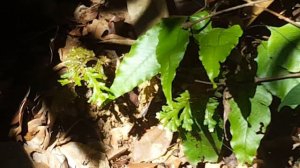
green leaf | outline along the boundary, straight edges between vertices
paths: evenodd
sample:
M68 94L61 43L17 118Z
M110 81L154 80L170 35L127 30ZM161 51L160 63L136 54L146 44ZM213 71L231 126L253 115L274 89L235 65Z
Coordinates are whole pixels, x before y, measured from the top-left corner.
M210 22L209 20L211 19L208 19L204 20L196 24L191 28L194 30L201 30L201 32L201 33L205 33L211 30L212 28L211 23L208 22ZM206 11L201 11L197 12L191 16L190 17L190 21L194 22L204 17L209 15L210 14ZM204 29L202 30L200 29Z
M215 28L208 32L203 34L199 34L198 38L199 46L200 44L199 51L199 57L205 69L210 80L214 85L215 88L216 86L214 80L219 74L220 72L220 63L223 63L229 55L230 54L232 49L237 45L241 36L243 32L240 26L236 25L226 29L220 28Z
M157 61L156 54L156 49L158 42L158 38L161 27L158 24L150 29L143 35L137 39L136 43L133 45L129 53L125 56L116 72L116 76L112 85L110 89L115 96L118 97L127 92L131 91L135 87L145 81L150 79L154 76L159 72L160 66Z
M204 125L207 125L208 127L209 132L214 132L215 128L215 127L217 123L214 119L213 117L216 109L218 107L219 103L216 99L212 98L210 98L206 106L205 114Z
M273 27L268 27L271 31L271 35L269 41L265 41L261 43L258 47L258 54L257 61L258 67L257 76L261 78L266 77L273 77L284 76L290 74L290 72L296 72L300 71L300 63L299 65L300 57L300 29L290 24L277 28ZM263 83L264 86L274 95L282 99L290 92L290 90L300 83L300 79L298 78L296 79L287 79L270 82Z
M199 162L216 162L218 159L222 145L222 138L221 134L223 134L222 124L220 123L219 116L214 116L216 120L217 124L215 125L214 132L209 132L208 126L204 125L203 122L205 119L205 114L206 106L209 106L208 101L209 101L208 96L209 95L196 93L191 93L191 98L193 100L190 104L193 118L194 122L193 128L191 132L181 132L180 136L182 137L183 141L183 145L184 153L190 163L195 164ZM213 99L211 102L215 102ZM198 99L193 99L196 98Z
M251 111L247 119L244 118L243 113L240 109L237 103L232 99L229 100L231 111L228 117L230 124L230 131L232 135L232 138L230 142L233 150L239 162L243 163L247 163L251 164L256 155L256 152L259 146L260 142L264 135L266 128L270 122L270 111L268 106L271 104L272 98L271 94L266 91L262 86L258 86L256 92L254 96L251 100Z
M256 59L258 65L257 66L257 75L260 77L267 77L271 71L270 71L272 63L272 57L269 57L268 50L268 43L267 41L263 41L258 47L257 49L258 53L258 55Z
M300 63L299 65L300 59L300 29L292 24L288 24L286 25L278 28L274 27L269 27L270 31L271 31L271 35L268 42L268 49L269 55L273 57L273 59L277 57L276 63L282 67L286 69L291 72L299 72L300 70Z
M189 32L180 28L185 19L172 18L168 18L163 20L161 24L161 29L159 33L159 40L156 52L158 61L161 66L160 70L162 87L168 103L172 102L172 82L176 74L176 70L184 55L187 45L189 41Z
M222 145L222 141L219 140L216 132L210 134L206 134L202 131L197 131L199 132L192 134L194 133L189 132L185 133L185 137L183 140L183 147L184 153L187 158L189 162L195 165L199 162L216 162L218 161L219 153L220 150Z
M157 118L161 121L162 125L168 128L172 131L177 131L179 127L181 127L188 131L191 131L192 129L193 120L192 119L190 106L189 102L190 96L188 91L184 91L177 99L176 97L175 101L162 107L162 111L158 113L157 114Z
M297 107L294 105L299 105L300 103L299 94L300 96L300 84L298 84L298 85L291 89L289 92L284 98L279 107L279 109L280 109L285 106L293 106Z

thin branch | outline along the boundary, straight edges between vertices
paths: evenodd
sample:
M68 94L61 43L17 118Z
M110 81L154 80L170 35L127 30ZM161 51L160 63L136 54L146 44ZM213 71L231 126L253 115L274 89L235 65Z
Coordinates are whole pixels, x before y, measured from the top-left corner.
M212 85L214 84L208 81L196 80L195 81L195 82L208 85ZM220 86L227 85L224 83L219 82L221 83L215 83L216 85Z
M269 77L261 78L255 77L255 83L271 82L274 81L286 79L295 78L300 78L300 73L293 73L295 74L290 74L282 76Z
M285 21L289 23L294 25L295 26L300 28L300 24L284 16L283 15L276 12L267 8L261 6L256 4L253 5L256 6L260 8L263 8L264 10L265 11L277 17L279 17L277 18Z
M243 8L250 6L253 6L260 3L269 1L271 0L257 0L259 1L255 1L240 5L225 9L226 10L222 10L211 14L201 18L195 21L193 21L187 22L182 25L183 28L189 28L202 21L212 17L215 16L228 12Z

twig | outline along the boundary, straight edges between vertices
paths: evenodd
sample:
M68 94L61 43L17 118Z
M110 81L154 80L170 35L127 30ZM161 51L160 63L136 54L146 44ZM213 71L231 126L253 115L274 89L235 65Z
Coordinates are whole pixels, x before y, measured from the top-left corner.
M293 73L295 74L290 74L282 76L270 77L261 78L255 77L254 82L255 80L255 84L256 83L270 82L274 81L286 79L295 78L300 78L300 73Z
M261 6L256 4L253 5L260 8L263 8L263 10L277 17L279 17L277 18L285 21L289 23L294 25L295 26L300 28L300 24L284 16L283 15L276 12L267 8Z
M186 29L187 28L189 28L202 21L212 17L215 16L228 12L243 8L250 6L253 6L259 3L270 1L271 0L259 0L257 1L251 2L244 4L240 5L225 9L226 10L222 10L211 14L201 18L195 21L193 21L187 22L182 25L182 27Z
M195 82L208 85L212 85L214 84L208 81L196 80L195 81ZM224 83L219 82L221 83L215 83L216 85L220 86L227 85Z

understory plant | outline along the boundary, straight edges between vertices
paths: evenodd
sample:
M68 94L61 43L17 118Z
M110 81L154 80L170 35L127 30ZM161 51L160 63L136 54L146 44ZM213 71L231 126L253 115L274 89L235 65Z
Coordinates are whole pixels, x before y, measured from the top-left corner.
M65 66L65 72L61 75L61 79L58 81L63 85L72 84L74 87L79 86L86 85L87 88L91 89L91 94L88 101L90 103L100 106L109 98L112 98L109 88L106 85L105 81L107 77L105 76L103 68L103 64L105 63L104 59L97 59L93 51L81 47L77 47L71 49L62 64ZM91 62L95 62L91 67L87 64Z
M102 63L98 60L95 66L89 68L86 63L96 57L91 52L81 48L74 49L70 52L69 59L65 63L67 70L60 81L63 84L72 84L80 86L84 80L88 88L92 88L93 93L89 101L100 106L107 99L114 99L132 90L140 84L159 74L162 88L167 102L157 114L157 117L163 125L173 131L178 131L182 139L185 154L191 163L196 164L200 162L217 162L222 147L225 141L229 141L231 150L241 164L251 164L256 156L256 152L271 120L271 113L269 107L274 96L283 100L278 109L279 110L285 106L295 108L300 102L297 97L300 92L300 78L295 78L294 74L300 72L300 29L290 24L279 27L268 27L271 33L268 41L261 41L257 49L258 56L252 62L234 70L234 72L226 67L231 58L239 58L239 43L243 35L243 29L238 25L231 25L226 28L213 27L209 19L198 20L209 15L208 11L200 11L189 17L166 18L151 28L137 39L128 54L126 54L116 71L115 78L110 88L106 88L105 81L106 77L103 72ZM183 90L175 93L172 87L180 64L184 57L189 43L196 43L199 49L198 58L207 75L198 80L199 83L209 84L209 89L205 89L198 93L191 89ZM195 23L187 28L183 26L187 21ZM257 63L257 71L253 65ZM196 84L198 81L189 81Z

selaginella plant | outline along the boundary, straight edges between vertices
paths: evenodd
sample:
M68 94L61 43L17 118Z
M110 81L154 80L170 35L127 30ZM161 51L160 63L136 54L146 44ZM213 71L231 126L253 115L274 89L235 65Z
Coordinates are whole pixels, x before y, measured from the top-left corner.
M100 59L96 58L94 52L81 47L71 49L62 64L66 67L66 71L61 75L61 79L58 81L63 85L71 84L74 86L82 86L83 82L87 88L91 89L92 94L89 98L88 102L96 105L101 106L107 99L112 97L112 96L108 87L106 87L105 81L107 77L105 76L103 68L103 64L105 63L105 60L100 58ZM93 66L88 66L88 62L95 62Z

